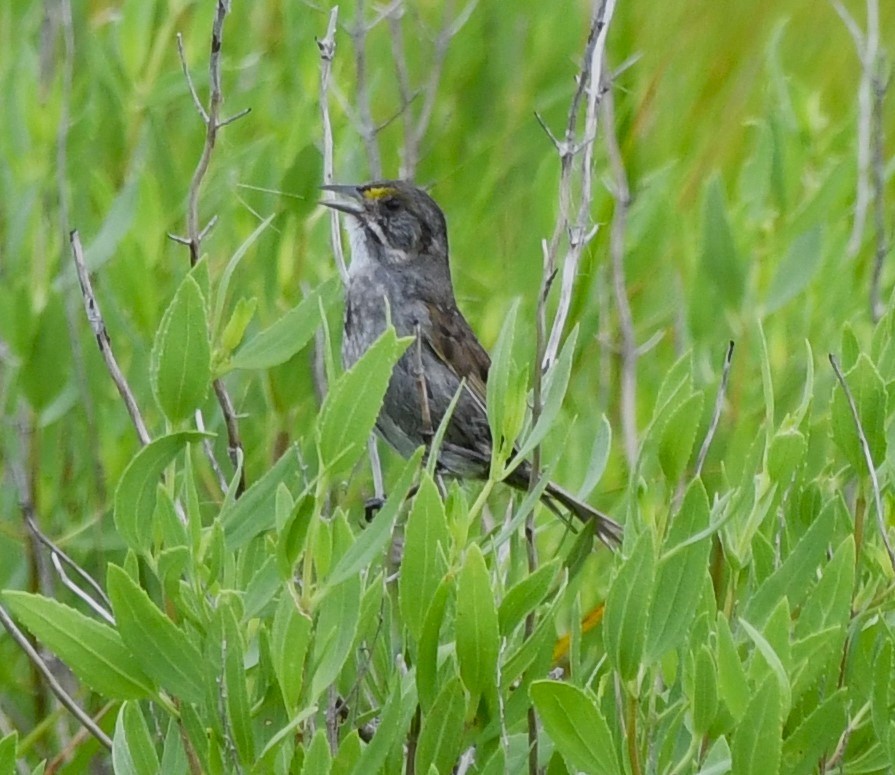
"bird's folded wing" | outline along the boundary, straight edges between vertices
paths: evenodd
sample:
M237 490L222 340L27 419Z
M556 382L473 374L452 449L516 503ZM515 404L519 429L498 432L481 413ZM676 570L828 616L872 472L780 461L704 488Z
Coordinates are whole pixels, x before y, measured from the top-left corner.
M489 355L481 345L464 317L456 308L450 309L434 304L429 304L428 309L431 325L423 334L423 341L437 358L460 380L465 380L467 390L481 408L486 413L486 385L491 361Z

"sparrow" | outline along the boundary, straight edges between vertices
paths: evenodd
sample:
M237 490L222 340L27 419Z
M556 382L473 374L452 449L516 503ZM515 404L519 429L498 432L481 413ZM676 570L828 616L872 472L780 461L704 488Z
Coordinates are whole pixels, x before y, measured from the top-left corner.
M488 479L493 445L486 408L486 387L491 360L456 304L450 270L447 227L443 211L426 192L409 181L384 180L358 185L325 185L321 188L338 196L320 203L345 214L351 254L346 291L342 353L344 366L349 369L392 323L398 335L416 338L395 365L376 424L379 434L405 458L421 446L428 446L456 393L460 393L438 452L437 466L442 473L457 478ZM618 546L623 530L618 523L553 482L548 482L541 500L557 515L563 507L583 522L594 521L596 534L607 546ZM515 489L529 490L532 467L526 460L503 480Z

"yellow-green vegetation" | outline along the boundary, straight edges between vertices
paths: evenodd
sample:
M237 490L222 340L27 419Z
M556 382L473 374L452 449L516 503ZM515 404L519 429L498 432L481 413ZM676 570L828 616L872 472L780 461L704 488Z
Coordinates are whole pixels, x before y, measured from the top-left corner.
M81 772L110 761L119 773L533 772L646 773L885 773L895 768L892 510L895 337L892 258L895 95L882 90L895 50L895 4L848 1L844 7L815 0L675 3L619 0L608 28L605 88L596 134L588 134L581 102L574 164L593 151L593 192L582 227L600 226L582 252L556 357L537 386L538 312L550 327L560 302L568 234L560 227L560 157L544 126L562 141L590 27L590 3L408 1L340 7L326 92L333 142L324 141L320 83L332 7L312 3L232 0L218 57L223 103L209 107L209 52L217 4L211 0L52 0L0 3L0 620L0 772ZM411 343L390 329L348 373L339 368L342 305L328 212L317 205L329 150L337 184L414 174L446 212L457 301L494 359L490 419L557 481L625 524L624 544L616 554L500 483L442 483L421 452L407 462L380 444L386 496L375 513L367 443L392 366ZM29 634L83 719L63 708L13 632ZM871 49L878 30L876 82L864 91L854 33ZM177 35L200 103L221 123L212 148L179 59ZM557 275L541 311L544 256L556 232ZM109 352L118 363L144 432L110 377ZM89 270L92 292L79 280L75 257Z

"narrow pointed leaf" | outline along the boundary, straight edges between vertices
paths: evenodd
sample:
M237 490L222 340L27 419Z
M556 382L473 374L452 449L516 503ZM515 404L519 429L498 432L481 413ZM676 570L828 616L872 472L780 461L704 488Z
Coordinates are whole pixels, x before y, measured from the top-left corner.
M130 549L139 552L146 552L152 544L152 521L156 503L157 485L164 469L188 443L198 442L210 435L196 431L184 431L157 438L140 450L127 466L116 488L114 499L114 522L119 533Z
M156 335L151 358L151 383L156 400L167 418L174 424L188 419L206 398L211 376L211 355L206 304L198 284L191 275L186 275L164 315Z
M5 591L2 597L13 613L37 639L52 651L86 684L99 694L114 700L147 699L155 695L153 683L141 667L139 661L127 647L118 632L111 627L86 616L78 611L53 599L20 591Z
M595 703L583 690L573 685L551 680L537 680L530 685L529 693L546 731L556 747L571 768L576 771L609 775L622 772L615 752L615 748L608 724Z
M171 694L188 702L200 703L205 695L204 681L206 665L198 651L182 630L160 611L143 590L118 566L110 565L107 578L108 591L122 639L138 659L143 670Z

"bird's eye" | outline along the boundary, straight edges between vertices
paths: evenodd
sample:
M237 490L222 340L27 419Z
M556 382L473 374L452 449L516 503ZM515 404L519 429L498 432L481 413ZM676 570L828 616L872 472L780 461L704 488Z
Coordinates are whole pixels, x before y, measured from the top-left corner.
M401 205L399 201L395 198L390 198L383 201L383 205L386 210L390 212L396 212L400 209Z

